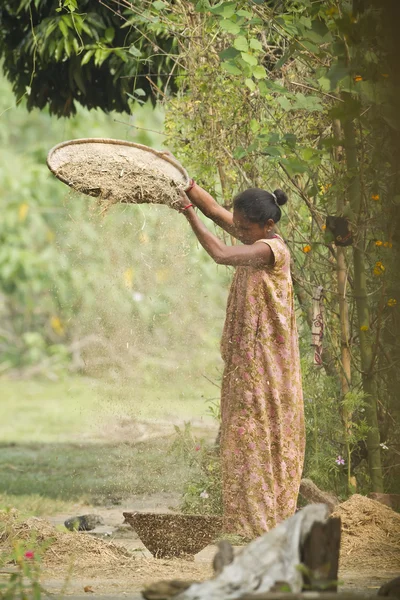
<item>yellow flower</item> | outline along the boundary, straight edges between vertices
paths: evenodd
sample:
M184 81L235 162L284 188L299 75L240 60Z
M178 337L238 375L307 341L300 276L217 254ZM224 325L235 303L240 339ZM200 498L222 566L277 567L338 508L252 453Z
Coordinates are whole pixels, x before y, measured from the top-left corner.
M381 263L383 262L377 261L373 270L374 275L379 276L381 276L384 272L385 270L385 266Z
M21 222L25 221L27 214L29 210L29 206L27 203L23 203L19 206L18 211L18 220Z
M57 335L62 336L64 333L64 328L60 319L58 316L52 316L50 320L50 324L53 330Z
M333 15L338 13L338 10L336 6L331 6L326 10L326 14L330 16L334 16Z
M357 82L359 82L363 80L362 76L358 75L354 77L354 81Z
M309 253L311 250L311 246L309 245L307 245L303 247L303 252L305 253Z
M388 248L392 248L393 246L394 245L390 242L388 242Z
M362 325L360 328L361 331L365 331L364 332L369 330L369 327L366 325Z
M387 303L388 306L391 307L395 306L397 304L397 300L393 298L390 298Z
M322 225L322 230L325 231L326 229L326 225L324 225L326 224Z
M379 240L378 239L375 243L376 247L377 245L378 247L383 245L383 242Z
M46 233L46 240L51 243L55 238L55 233L53 231L49 229Z
M134 273L133 268L129 267L131 268L126 269L123 275L124 282L126 287L130 289L132 288L133 280Z
M373 194L372 196L371 194L371 199L375 201L379 201L380 199L380 198L379 194Z

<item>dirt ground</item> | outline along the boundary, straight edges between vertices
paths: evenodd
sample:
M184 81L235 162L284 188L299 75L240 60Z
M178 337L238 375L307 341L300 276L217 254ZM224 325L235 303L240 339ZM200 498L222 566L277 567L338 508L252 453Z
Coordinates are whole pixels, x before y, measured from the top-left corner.
M180 579L198 581L205 580L212 575L211 562L216 550L214 546L208 546L191 560L176 559L170 560L154 559L141 542L131 527L123 522L122 513L132 511L173 512L179 501L178 495L170 494L156 494L149 496L136 496L124 501L123 505L104 507L82 507L80 514L94 512L103 518L105 524L96 528L93 532L78 534L100 538L106 542L111 542L129 551L132 555L127 559L122 559L120 564L90 566L80 565L78 556L73 565L55 566L43 573L42 583L49 592L58 593L62 592L66 595L83 595L85 588L97 595L112 596L136 596L147 585L158 580L167 579ZM354 561L350 570L346 568L346 559L344 555L339 575L341 583L340 589L355 592L363 592L374 596L381 585L399 575L400 567L398 572L386 570L371 570L370 565L360 565L354 570ZM54 526L61 525L70 514L61 514L47 518Z

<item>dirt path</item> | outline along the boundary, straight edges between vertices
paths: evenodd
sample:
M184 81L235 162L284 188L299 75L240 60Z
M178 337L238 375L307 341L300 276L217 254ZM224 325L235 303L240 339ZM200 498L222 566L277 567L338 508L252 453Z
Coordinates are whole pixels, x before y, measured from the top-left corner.
M199 581L205 580L212 575L211 562L216 550L214 546L209 546L190 560L175 559L171 560L155 560L146 549L130 526L123 523L123 511L172 512L177 509L180 495L161 493L147 496L133 496L127 499L120 506L98 507L82 507L81 514L92 512L96 513L104 519L105 524L92 532L80 534L95 536L125 548L132 553L132 558L118 566L113 565L108 568L80 568L78 561L73 568L63 565L43 573L43 584L50 592L76 596L84 594L84 588L88 586L95 595L123 597L137 595L149 583L164 579L181 579ZM355 592L362 592L374 596L381 585L399 575L399 573L384 571L373 572L370 567L363 568L362 563L358 569L347 570L344 557L339 577L341 584L340 589ZM61 525L70 514L60 514L48 519L53 525Z

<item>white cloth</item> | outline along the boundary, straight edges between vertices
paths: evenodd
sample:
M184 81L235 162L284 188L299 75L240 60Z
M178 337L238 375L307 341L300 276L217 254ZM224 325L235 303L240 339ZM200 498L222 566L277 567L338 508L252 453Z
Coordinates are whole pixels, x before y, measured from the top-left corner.
M293 594L301 592L303 581L302 575L297 567L301 563L300 554L301 548L314 522L325 522L329 514L329 510L326 504L313 504L307 506L269 532L253 541L240 552L231 564L227 565L216 578L197 584L193 584L185 591L177 596L177 600L235 600L244 594L268 592L278 582L286 582L290 587Z

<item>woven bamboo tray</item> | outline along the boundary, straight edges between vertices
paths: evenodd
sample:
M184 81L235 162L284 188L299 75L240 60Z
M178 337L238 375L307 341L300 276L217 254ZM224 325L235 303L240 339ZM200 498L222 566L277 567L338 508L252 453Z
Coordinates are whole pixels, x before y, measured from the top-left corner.
M129 512L124 512L125 522L129 523L147 549L157 558L174 557L195 555L211 543L222 533L222 519L214 516L198 515L169 514Z
M129 203L157 203L172 206L179 196L179 191L188 185L189 179L187 172L177 161L164 153L144 145L120 140L97 138L84 138L64 142L51 149L47 157L47 165L54 175L61 181L78 192L99 198L101 202L106 200L111 204L120 202Z

